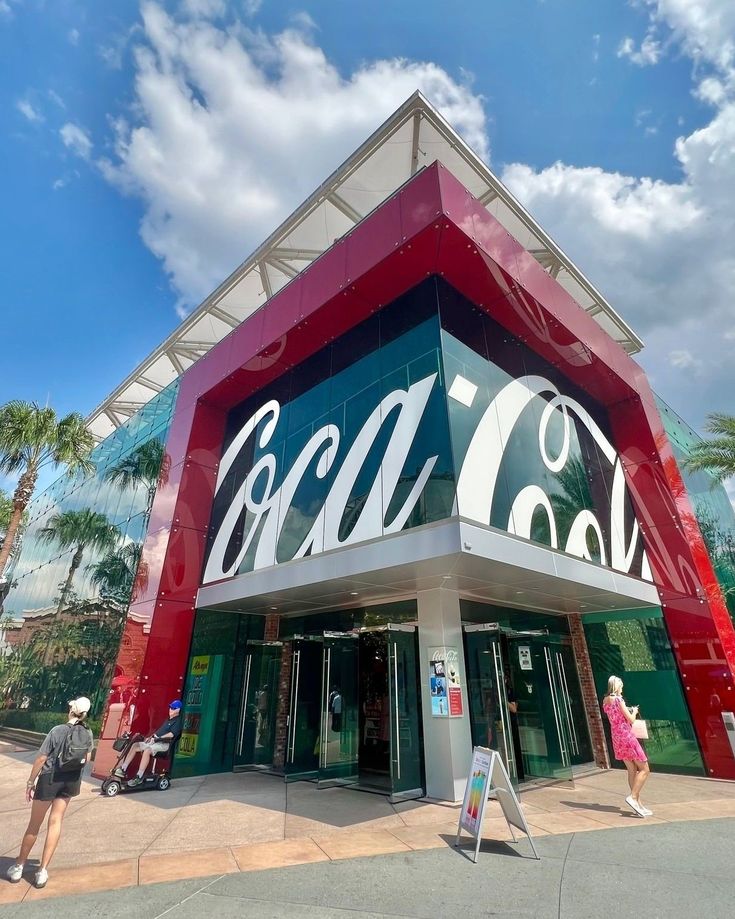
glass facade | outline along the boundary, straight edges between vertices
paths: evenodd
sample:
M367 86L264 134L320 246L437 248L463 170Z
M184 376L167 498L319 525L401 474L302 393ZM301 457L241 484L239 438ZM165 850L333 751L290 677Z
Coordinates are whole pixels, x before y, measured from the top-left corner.
M210 548L204 576L205 583L460 514L480 524L492 526L625 572L649 577L621 465L613 446L605 413L558 372L439 279L431 278L259 392L230 413L210 527Z
M238 730L241 689L244 681L245 649L249 641L263 639L265 617L241 614L230 611L203 610L197 612L183 698L183 731L176 759L175 775L184 776L231 771Z
M658 398L657 403L668 436L676 457L706 546L725 599L731 618L735 624L735 511L722 484L716 483L707 472L689 472L682 465L701 438L670 407Z
M109 691L127 608L137 579L146 577L137 567L156 486L167 470L164 447L178 389L176 382L153 398L146 406L91 452L95 470L88 476L62 477L31 502L22 537L22 547L11 575L12 586L4 602L0 630L0 723L42 731L65 716L67 699L83 694L93 699L93 719L98 718Z
M460 515L619 570L645 576L642 544L634 529L634 515L604 411L552 367L446 284L438 285L442 330L442 348L454 462L457 473L457 500Z
M430 280L349 332L231 412L222 454L235 449L251 418L258 418L253 435L243 442L218 489L213 507L211 528L213 544L204 582L321 551L325 548L448 517L452 513L453 473L443 386L439 328L434 281ZM383 401L408 390L417 383L427 396L416 409L420 415L414 436L399 437L408 448L392 488L381 481L387 445L405 414L396 410L401 403ZM418 482L419 475L430 467L427 481ZM230 508L244 506L236 520ZM214 552L218 552L218 566L210 563ZM378 533L368 529L377 518ZM400 516L405 505L411 513ZM296 482L291 470L300 471Z
M624 697L629 705L639 705L641 716L647 722L649 738L644 744L651 765L655 770L704 775L704 768L661 610L650 610L644 618L639 610L586 614L583 621L598 697L602 699L606 691L609 675L618 675L624 682ZM603 718L611 759L612 749L607 721ZM714 716L719 720L719 709Z

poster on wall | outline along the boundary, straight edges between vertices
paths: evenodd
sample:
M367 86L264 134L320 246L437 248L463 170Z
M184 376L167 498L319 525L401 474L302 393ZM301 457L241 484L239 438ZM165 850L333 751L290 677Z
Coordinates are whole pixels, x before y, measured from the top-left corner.
M531 654L531 650L529 646L519 646L518 649L520 669L528 671L533 669Z
M199 655L191 658L185 687L182 732L177 751L178 756L191 761L209 757L212 738L217 719L217 709L222 670L222 655Z
M429 675L432 717L463 717L463 699L460 680L459 661L457 647L440 646L428 649L429 657Z

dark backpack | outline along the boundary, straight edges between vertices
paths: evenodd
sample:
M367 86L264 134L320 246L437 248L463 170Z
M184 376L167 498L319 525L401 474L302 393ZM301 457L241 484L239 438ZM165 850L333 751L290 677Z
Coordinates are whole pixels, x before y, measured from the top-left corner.
M56 759L55 770L63 772L81 771L86 762L93 747L93 734L84 723L78 722L72 725L67 725L67 733Z

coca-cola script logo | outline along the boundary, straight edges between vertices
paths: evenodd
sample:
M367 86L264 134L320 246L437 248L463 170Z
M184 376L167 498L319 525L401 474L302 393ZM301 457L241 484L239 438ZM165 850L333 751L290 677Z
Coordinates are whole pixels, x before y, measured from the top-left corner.
M305 537L291 557L298 558L400 531L406 525L436 464L438 454L426 456L402 505L386 524L385 511L393 498L437 378L436 372L408 387L392 391L377 404L350 444L345 442L337 425L327 423L312 435L277 487L273 487L279 478L275 453L265 453L252 466L237 489L216 528L203 579L204 584L238 574L246 556L253 571L276 564L280 537L295 495L307 474L323 480L334 466L338 471ZM534 400L542 400L536 447L545 468L557 475L569 464L572 425L583 425L612 469L609 508L582 507L566 525L566 538L561 546L554 499L537 484L526 485L514 497L505 530L530 540L534 521L540 513L547 517L550 546L629 573L639 541L639 526L631 514L621 462L609 440L582 405L563 394L544 377L529 375L513 381L500 390L479 419L457 475L454 513L480 524L490 524L502 461L518 421ZM261 406L241 427L221 459L216 488L216 495L250 439L256 437L261 450L268 448L278 424L282 406L272 399ZM389 417L393 426L375 476L350 531L340 537L340 527L365 460ZM471 406L477 386L457 375L448 393L464 405ZM552 456L547 446L547 432L552 419L563 424L562 447ZM645 553L639 555L641 577L652 579ZM598 516L602 512L608 517L604 529ZM241 537L238 532L244 518L248 522ZM338 468L335 460L345 454Z

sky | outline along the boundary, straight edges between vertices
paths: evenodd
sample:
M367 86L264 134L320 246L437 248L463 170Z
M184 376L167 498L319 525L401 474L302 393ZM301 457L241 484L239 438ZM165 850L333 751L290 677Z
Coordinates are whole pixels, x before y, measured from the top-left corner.
M700 432L710 411L735 412L735 3L731 0L466 0L462 3L230 0L0 0L0 193L2 197L0 403L15 398L51 404L59 413L90 412L365 138L417 88L434 103L645 342L640 359L657 393Z

